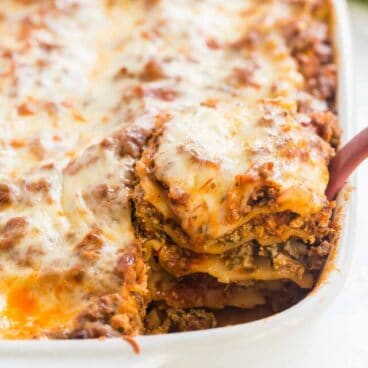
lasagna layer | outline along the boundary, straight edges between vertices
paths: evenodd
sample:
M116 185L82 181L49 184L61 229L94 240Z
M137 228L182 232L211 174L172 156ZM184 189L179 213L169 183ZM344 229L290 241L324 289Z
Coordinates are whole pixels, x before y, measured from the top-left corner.
M252 309L259 306L271 303L276 311L280 311L283 307L290 305L286 295L285 290L293 289L300 295L304 295L305 291L294 283L285 279L273 280L247 280L235 283L228 284L220 282L210 275L202 273L195 273L189 276L177 278L166 271L156 262L150 262L151 268L149 280L149 287L151 294L152 301L156 303L163 302L171 308L185 309L186 308L208 308L212 310L222 309L228 306L246 309ZM282 299L279 295L283 295Z
M202 329L238 323L242 323L272 315L289 307L301 300L307 294L306 290L287 280L267 281L254 281L244 282L240 285L234 284L221 284L212 277L202 274L196 274L178 279L171 276L155 265L149 279L149 289L153 299L148 308L145 320L146 333L152 334Z
M308 288L312 287L313 283L313 277L307 272L304 265L291 257L288 253L281 250L276 246L270 249L257 249L257 246L252 244L244 244L238 249L227 252L220 256L203 254L200 255L183 250L179 247L171 245L162 245L159 243L153 246L157 254L160 265L167 271L176 277L180 277L196 273L205 273L210 275L223 283L239 282L253 280L260 280L264 281L271 280L289 279L297 284L301 287Z

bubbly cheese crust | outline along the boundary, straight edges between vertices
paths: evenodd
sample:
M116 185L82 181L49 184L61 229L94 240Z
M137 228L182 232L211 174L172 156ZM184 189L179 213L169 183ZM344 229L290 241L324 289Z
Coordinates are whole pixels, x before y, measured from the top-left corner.
M0 13L0 338L83 338L214 327L215 319L209 310L182 311L194 308L251 308L291 296L285 307L300 299L300 289L310 289L331 248L332 226L330 221L333 204L328 202L324 194L328 179L328 162L338 142L339 132L334 102L337 81L330 35L330 5L328 0L200 0L2 0ZM164 309L170 321L157 326ZM147 320L145 314L149 302L153 303ZM196 279L202 288L195 290Z
M4 1L1 6L0 35L0 127L0 255L1 283L0 337L9 338L60 337L96 337L101 335L132 334L142 332L145 300L147 295L145 267L140 257L140 246L131 221L131 207L129 201L135 163L148 131L145 122L127 120L128 107L120 105L122 97L129 88L129 81L119 80L116 76L122 66L118 49L133 32L132 26L137 17L136 10L142 5L121 4L115 9L100 1ZM129 10L130 27L121 27L118 18L125 10ZM106 33L111 34L110 42L106 42Z

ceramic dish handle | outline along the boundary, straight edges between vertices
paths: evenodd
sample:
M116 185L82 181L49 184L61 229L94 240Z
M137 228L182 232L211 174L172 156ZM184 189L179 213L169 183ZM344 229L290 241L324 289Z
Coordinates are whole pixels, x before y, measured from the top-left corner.
M366 128L358 134L340 150L337 153L335 157L331 160L329 168L330 174L330 180L326 191L326 195L329 200L333 200L346 181L355 169L362 161L368 157L368 128Z

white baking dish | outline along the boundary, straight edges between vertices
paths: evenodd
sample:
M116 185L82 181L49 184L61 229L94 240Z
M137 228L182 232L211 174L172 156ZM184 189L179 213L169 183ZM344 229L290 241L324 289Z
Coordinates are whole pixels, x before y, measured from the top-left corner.
M250 367L283 367L287 364L292 367L297 367L302 357L299 352L289 348L289 341L305 343L313 336L313 322L341 290L349 268L352 249L356 209L354 196L347 204L342 193L339 199L339 205L343 211L341 218L342 232L335 254L331 256L320 284L307 298L288 310L268 318L246 324L204 331L155 336L143 336L135 339L142 351L136 355L130 345L121 339L94 340L34 341L0 341L0 367L12 368L33 367L41 368L76 367L110 367L148 368L169 367L181 368L231 367L238 365ZM335 42L337 50L340 75L339 94L338 98L339 104L340 122L344 131L343 142L347 141L355 131L352 116L352 95L351 56L350 37L346 3L342 0L333 0L336 13Z

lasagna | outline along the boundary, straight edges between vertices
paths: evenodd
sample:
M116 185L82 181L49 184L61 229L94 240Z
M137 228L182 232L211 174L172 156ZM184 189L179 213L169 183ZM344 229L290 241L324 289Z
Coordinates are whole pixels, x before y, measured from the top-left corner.
M89 338L197 330L252 320L279 312L298 302L314 287L339 232L333 220L334 202L328 201L324 193L329 180L328 165L340 140L335 100L337 76L332 37L333 16L329 0L133 0L3 0L0 17L0 337L9 339L54 338Z

